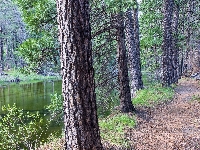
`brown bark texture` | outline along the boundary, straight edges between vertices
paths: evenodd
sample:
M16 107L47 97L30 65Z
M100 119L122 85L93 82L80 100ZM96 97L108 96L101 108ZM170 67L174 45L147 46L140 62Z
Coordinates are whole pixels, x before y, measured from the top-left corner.
M83 0L79 1L75 0L57 0L57 8L59 28L59 38L61 45L61 55L62 85L62 89L64 100L64 114L65 136L65 149L72 150L102 150L102 145L100 139L100 135L98 123L96 102L95 93L94 70L92 64L92 56L91 33L91 29L89 21L90 20L89 11L89 0Z
M126 12L126 28L125 26L126 34L126 40L128 52L129 64L130 81L131 91L131 97L134 98L136 94L136 91L143 88L142 74L141 71L140 52L139 32L138 14L138 10L136 7L134 10L130 9Z
M178 31L179 17L179 13L180 7L179 9L179 4L175 4L177 5L174 5L173 21L172 26L173 36L172 47L173 45L172 50L172 63L173 69L173 73L172 77L173 75L172 83L178 83L178 80L180 76L179 69L179 54L178 39L178 33L179 35Z
M124 19L122 14L120 14L116 17L118 18L117 24L118 22L118 27L116 32L117 36L117 41L118 49L117 47L118 71L118 75L120 90L120 108L121 112L126 113L134 111L134 108L131 100L131 96L129 83L128 68L128 60L126 52L125 38L124 23Z
M185 14L187 17L185 21L187 23L186 32L185 32L187 40L186 44L187 50L187 58L186 62L187 66L187 72L190 77L190 74L193 78L195 75L195 74L199 74L200 68L200 60L199 62L200 55L200 51L198 47L199 42L199 38L200 32L198 25L196 27L194 22L196 22L198 24L200 22L199 17L199 1L192 0L188 0L186 6L187 11Z
M172 27L173 9L174 1L172 0L164 0L165 9L164 10L164 22L163 20L164 26L163 40L162 51L163 49L162 66L163 71L162 84L164 86L170 86L173 82L173 70L174 72L173 65L173 47L172 42L173 38L172 31Z

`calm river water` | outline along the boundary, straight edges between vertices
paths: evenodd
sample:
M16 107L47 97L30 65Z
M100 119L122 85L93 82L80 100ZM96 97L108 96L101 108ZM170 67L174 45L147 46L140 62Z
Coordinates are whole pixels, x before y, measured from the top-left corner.
M36 112L38 111L43 117L43 119L48 119L51 117L50 116L45 108L51 101L51 94L57 93L59 96L61 93L61 89L62 81L47 81L45 82L41 82L26 84L21 84L23 83L9 85L1 86L0 89L0 115L5 115L2 113L4 113L1 108L5 105L6 107L8 104L12 107L15 103L17 107L18 108L23 109L23 111ZM62 132L62 124L60 125L56 123L51 123L51 124L47 131L45 135L42 135L43 139L47 139L45 138L51 133L55 131L59 134L63 133ZM107 110L104 108L105 104L99 104L98 107L100 111L99 111L99 115L100 115L104 116L103 111L100 110ZM108 108L108 113L110 111ZM43 127L45 128L44 131L47 127Z
M49 114L46 115L47 111L45 110L45 106L46 106L50 103L51 99L51 94L58 93L56 94L61 94L61 86L62 82L60 81L47 81L45 82L41 82L26 84L20 84L8 85L0 87L0 115L4 115L2 110L2 106L7 106L8 104L12 107L15 103L18 109L19 108L25 110L23 111L35 112L39 111L44 120L50 118ZM47 137L51 132L56 131L61 133L62 129L62 126L53 123L49 128L46 134Z
M50 95L56 93L61 94L61 81L52 81L50 82L41 82L26 84L17 84L0 87L0 108L3 106L8 104L11 106L15 103L17 107L22 109L25 111L41 111L39 112L45 111L44 106L48 105L50 102ZM2 114L2 110L0 109L0 114Z

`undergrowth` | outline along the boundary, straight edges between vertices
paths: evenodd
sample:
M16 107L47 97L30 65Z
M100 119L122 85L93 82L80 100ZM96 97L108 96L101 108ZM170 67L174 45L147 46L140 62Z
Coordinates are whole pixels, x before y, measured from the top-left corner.
M139 91L138 91L136 95L137 95L132 101L134 106L151 106L161 102L166 101L172 99L174 95L174 91L173 88L169 87L162 87L161 84L157 84L150 86L147 88L143 89Z
M122 146L128 146L128 141L125 139L124 134L125 134L124 131L126 128L131 128L135 127L135 116L133 116L126 114L117 114L112 117L109 117L105 119L100 120L99 123L101 134L101 138L106 141L107 141L112 144Z
M46 139L43 139L42 134L46 132L42 127L43 125L47 131L49 124L49 123L44 121L41 117L38 112L36 113L23 112L23 110L16 107L15 103L13 106L3 106L2 109L5 114L6 115L1 115L0 120L0 145L1 149L19 149L23 148L30 149L40 144L40 140L41 141Z
M99 123L101 131L101 136L104 141L108 141L111 143L115 145L128 146L128 141L124 138L125 130L123 129L130 128L134 128L136 124L136 117L133 115L131 118L130 115L129 115L118 113L120 114L115 115L111 115L109 116L105 119L100 120ZM172 85L172 87L164 87L159 83L151 80L145 75L144 74L143 79L145 88L137 92L137 96L133 99L132 100L134 106L148 106L150 107L164 101L170 100L173 98L174 94L174 90L175 85Z
M114 113L110 115L105 118L99 118L100 133L101 135L102 140L110 143L111 144L121 147L127 147L128 149L129 145L130 147L128 139L124 138L127 131L127 129L136 127L136 116L132 114L124 114L117 112L112 112ZM152 106L164 101L172 99L174 95L174 91L173 88L169 87L162 87L161 84L149 81L150 80L145 79L144 81L145 87L145 88L137 92L137 96L132 100L134 106ZM41 76L33 74L27 77L26 75L24 76L17 73L19 72L16 72L10 73L15 76L17 75L21 78L32 78L32 80L35 80L40 79L41 81ZM56 100L61 98L57 96L59 95L54 95L54 97L55 101L52 100L52 104L55 108L55 110L52 108L49 110L55 111L59 111L60 110L62 105L57 108L55 104L61 101Z
M196 101L200 102L200 96L198 95L194 95L193 97L192 95L191 101Z

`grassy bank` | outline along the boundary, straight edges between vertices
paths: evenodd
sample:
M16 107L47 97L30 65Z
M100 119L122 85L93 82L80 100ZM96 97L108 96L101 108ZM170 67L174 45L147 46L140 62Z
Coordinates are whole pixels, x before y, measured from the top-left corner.
M118 111L113 111L110 115L105 118L99 118L99 120L100 132L103 143L109 143L109 146L120 147L124 147L128 148L130 146L129 141L126 137L127 132L130 128L134 128L137 124L137 119L136 114L132 113L127 114L123 114ZM174 91L172 87L166 88L167 87L162 87L160 83L153 82L146 77L142 80L144 81L145 88L137 92L137 96L133 99L132 100L133 104L136 108L145 106L146 107L152 107L164 101L167 101L172 99L174 95ZM24 83L31 82L35 82L43 80L55 80L60 78L56 76L43 76L35 74L24 75L17 71L11 71L7 73L9 77L19 77L22 81ZM62 146L64 141L55 137L52 138L52 139L41 147L41 149L46 149L43 147L53 147L51 148L56 149L58 146L60 150ZM6 81L5 78L4 81Z
M113 111L110 115L105 118L99 118L99 122L100 132L102 140L103 145L109 149L118 149L129 148L130 146L129 141L126 137L126 133L127 134L129 129L131 128L135 128L137 124L137 119L136 114L132 113L127 114L123 114L118 111ZM174 95L174 88L172 87L162 87L160 83L151 80L147 78L149 77L144 75L143 79L145 88L137 92L137 96L133 99L132 100L133 103L136 108L145 106L146 107L152 107L158 104L172 99Z
M9 71L5 71L5 75L1 75L0 78L0 85L11 84L13 84L13 82L10 82L16 79L17 77L20 81L20 83L24 84L28 83L32 83L40 81L51 80L60 80L61 78L59 74L47 75L48 76L41 75L34 73L27 74L23 74L17 70L13 70Z

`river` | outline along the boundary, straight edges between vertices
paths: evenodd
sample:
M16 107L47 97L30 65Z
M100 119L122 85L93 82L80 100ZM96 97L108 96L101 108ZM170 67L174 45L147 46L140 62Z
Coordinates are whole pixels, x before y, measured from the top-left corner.
M23 111L28 112L26 111L33 113L39 112L43 119L46 120L50 118L50 114L48 112L45 108L45 106L49 105L51 101L51 95L56 93L59 95L62 93L61 90L62 81L43 81L41 82L40 82L25 84L22 83L0 86L0 115L3 116L5 115L1 108L3 107L1 106L8 106L8 105L12 106L15 104L17 108L23 109ZM63 123L57 124L59 123L52 122L48 128L48 130L46 130L46 126L44 124L44 134L40 135L43 137L40 139L46 139L51 133L56 132L60 135L61 135L63 127ZM99 109L98 114L102 116L106 116L110 110L106 111L105 110L107 109L105 109L107 105L99 103L98 106ZM43 142L45 141L40 141Z
M0 115L3 116L5 115L1 108L3 107L1 106L8 106L8 105L12 106L15 104L17 108L23 109L24 112L28 111L32 113L34 113L38 112L45 121L50 118L50 114L48 112L45 108L51 101L51 94L61 94L61 86L62 82L60 81L46 81L44 82L40 82L25 84L22 83L16 84L5 85L0 87ZM45 125L43 125L44 129L45 132L41 134L41 139L45 139L53 132L58 132L58 134L61 134L62 130L62 125L60 125L56 123L51 123L47 130Z

